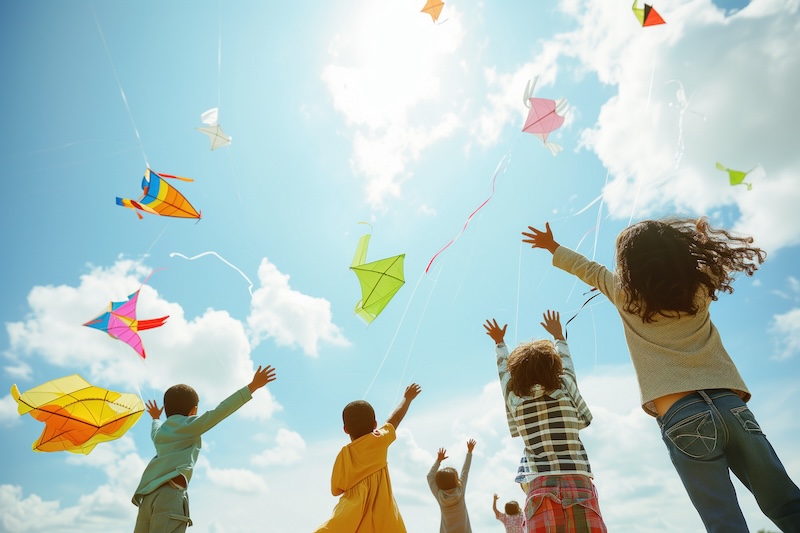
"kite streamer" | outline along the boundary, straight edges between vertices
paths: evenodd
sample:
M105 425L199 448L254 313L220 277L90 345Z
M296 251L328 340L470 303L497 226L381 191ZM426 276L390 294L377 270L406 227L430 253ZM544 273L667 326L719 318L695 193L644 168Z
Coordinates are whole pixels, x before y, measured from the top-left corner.
M177 252L173 252L168 255L171 257L180 257L191 261L207 255L212 255L216 257L224 263L235 270L247 281L249 285L248 290L251 297L253 297L253 284L251 280L237 267L225 259L217 253L213 251L209 251L198 254L192 257L188 257L182 254Z
M510 160L510 154L506 154L501 160L494 173L492 179L492 190L490 196L470 214L460 232L434 255L429 262L424 273L428 273L430 268L436 257L457 240L466 229L474 215L491 200L495 192L495 183L497 178L501 171L504 173Z

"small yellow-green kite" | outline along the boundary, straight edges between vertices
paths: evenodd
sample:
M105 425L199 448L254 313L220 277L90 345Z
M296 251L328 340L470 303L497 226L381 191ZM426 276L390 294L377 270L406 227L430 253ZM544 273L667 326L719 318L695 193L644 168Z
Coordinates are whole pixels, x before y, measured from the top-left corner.
M358 277L361 286L362 296L360 301L356 304L355 313L369 325L383 310L405 282L403 269L405 254L395 256L366 263L367 250L371 234L364 234L359 240L353 261L350 267Z
M748 191L752 189L752 183L746 182L744 181L745 177L752 174L755 175L756 171L759 171L763 173L763 168L759 165L748 171L733 170L717 162L715 167L719 170L727 172L729 175L729 181L731 186L740 185L745 185Z

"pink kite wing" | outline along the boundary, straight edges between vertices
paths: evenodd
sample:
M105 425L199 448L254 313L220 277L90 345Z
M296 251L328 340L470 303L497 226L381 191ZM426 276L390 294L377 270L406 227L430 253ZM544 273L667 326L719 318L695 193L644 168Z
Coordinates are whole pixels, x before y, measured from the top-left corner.
M560 146L548 142L548 135L559 128L564 122L565 118L562 113L567 106L566 100L562 99L557 102L551 99L539 98L529 98L528 101L530 105L528 115L521 131L529 133L541 139L554 155L561 150Z

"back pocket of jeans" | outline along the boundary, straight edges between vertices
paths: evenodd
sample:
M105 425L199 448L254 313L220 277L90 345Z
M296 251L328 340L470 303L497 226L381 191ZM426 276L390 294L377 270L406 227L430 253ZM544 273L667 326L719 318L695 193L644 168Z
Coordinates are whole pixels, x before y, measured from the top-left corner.
M718 437L716 426L713 419L712 411L708 410L691 416L679 422L665 430L665 434L673 444L677 448L689 457L700 459L709 456L715 451Z
M739 420L745 430L752 433L763 433L753 414L745 404L745 406L741 406L731 409L731 413Z

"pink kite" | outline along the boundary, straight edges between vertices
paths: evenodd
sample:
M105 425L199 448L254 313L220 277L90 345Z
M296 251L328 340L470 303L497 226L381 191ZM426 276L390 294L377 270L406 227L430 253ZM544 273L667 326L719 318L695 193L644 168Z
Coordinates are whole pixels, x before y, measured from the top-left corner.
M125 302L110 302L106 311L94 319L87 322L82 325L108 332L109 336L129 344L139 355L144 360L146 356L142 342L137 332L162 326L165 322L168 316L153 319L137 320L136 315L136 306L140 289L131 294Z
M536 77L532 82L528 82L523 100L526 106L529 107L529 112L522 130L524 132L530 133L540 138L554 156L563 149L561 146L547 141L549 134L560 127L563 123L565 119L564 114L568 106L567 101L563 98L557 101L549 99L531 97L536 81Z

